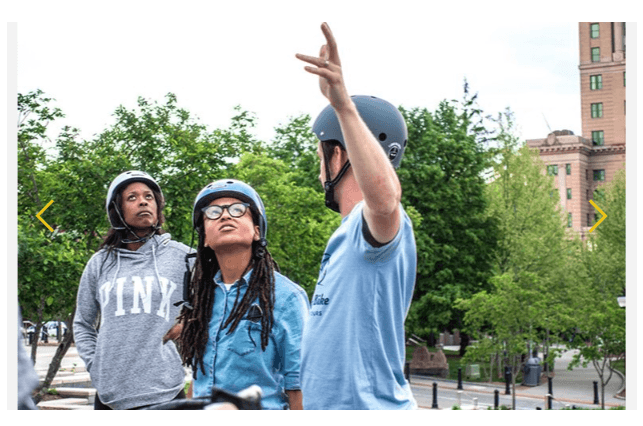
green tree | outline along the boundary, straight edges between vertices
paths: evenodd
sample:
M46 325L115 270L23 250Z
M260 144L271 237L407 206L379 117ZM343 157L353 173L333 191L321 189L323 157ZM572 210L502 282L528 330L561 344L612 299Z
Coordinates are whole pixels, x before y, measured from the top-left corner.
M493 252L493 289L476 294L470 299L461 298L456 305L466 311L465 320L468 330L476 336L478 340L491 339L492 343L481 346L465 360L470 361L481 361L495 353L504 355L506 365L512 369L513 382L529 356L529 351L542 337L543 333L556 335L568 328L575 321L571 304L577 292L569 284L570 272L565 269L571 254L571 234L567 234L552 177L544 173L544 165L538 154L526 146L519 147L519 141L511 134L512 124L510 114L499 115L498 121L501 130L497 140L501 144L495 155L492 181L487 185L486 194L488 201L487 214L497 221L498 242Z
M167 204L165 211L167 222L164 226L177 239L187 243L192 233L191 221L192 203L199 190L209 182L227 174L225 170L235 162L242 151L251 151L260 145L251 135L255 117L239 108L229 128L209 132L185 110L178 107L176 97L169 93L162 105L139 97L137 107L130 110L120 106L114 113L115 123L91 140L80 140L77 129L66 126L57 138L53 152L47 155L44 147L48 142L45 137L47 124L53 119L63 117L60 111L49 106L51 100L38 91L19 97L19 119L18 128L19 168L18 196L20 257L19 276L19 302L26 316L36 316L40 323L61 312L74 313L77 287L83 267L96 250L109 226L104 208L107 188L112 179L124 171L134 169L147 171L161 184ZM51 363L47 378L52 380L73 337L70 332ZM46 211L46 221L57 230L52 234L42 230L34 215L52 198L54 202ZM67 321L70 326L71 318L63 317ZM36 357L34 344L32 358Z
M18 215L25 215L35 218L35 214L48 202L40 199L40 194L44 185L42 172L48 161L44 144L50 142L46 134L48 125L55 120L65 116L59 108L50 106L53 99L48 97L40 90L36 90L25 95L18 94L18 183Z
M512 408L515 409L515 389L516 377L524 365L523 356L528 354L527 342L535 341L537 337L535 327L537 323L543 303L542 287L536 274L524 271L517 275L510 272L495 276L491 280L493 287L490 292L483 291L476 294L468 300L461 300L456 303L466 311L465 322L469 329L483 344L478 345L474 350L468 351L464 358L465 362L477 362L488 359L491 354L498 353L504 357L504 365L511 368L512 376ZM480 334L475 332L483 329L488 333Z
M605 188L604 198L599 205L605 212L607 217L595 230L596 235L590 234L586 242L579 244L575 265L576 272L574 284L581 290L574 306L577 316L577 324L578 334L569 346L578 351L569 365L570 370L579 365L587 366L591 362L599 376L601 388L601 405L604 410L605 387L612 377L612 363L625 357L625 310L618 305L616 298L625 294L625 201L626 189L625 170L620 170Z
M488 286L493 249L495 245L495 219L485 214L486 205L483 172L488 166L489 155L483 143L488 131L481 125L482 113L476 106L476 96L470 97L466 91L462 102L441 102L434 114L425 109L401 110L409 129L408 144L398 173L403 191L402 201L405 206L413 206L422 217L421 223L415 226L418 261L417 278L413 301L407 321L407 331L427 337L430 333L448 329L463 329L462 318L463 312L454 306L455 299L466 298ZM468 336L462 332L462 353L468 342Z
M52 208L60 223L68 224L86 236L88 250L95 251L108 227L104 205L108 185L119 174L127 170L143 170L155 178L161 187L166 201L164 229L172 233L174 239L188 243L192 234L191 217L194 198L200 189L208 183L225 175L225 170L244 149L249 149L253 142L248 139L254 120L248 113L238 110L229 129L220 129L210 132L184 109L178 107L176 97L172 94L167 94L164 105L139 97L137 107L129 110L121 106L114 113L115 123L90 141L80 141L73 132L65 133L57 142L60 159L56 169L57 195L60 201L57 209ZM67 209L70 204L75 209Z
M32 362L36 361L38 341L43 323L49 320L62 320L71 325L75 308L75 288L86 258L84 251L76 249L77 234L73 232L62 232L59 228L50 233L34 215L42 209L52 193L56 177L49 170L54 162L46 153L45 144L50 143L46 135L47 126L53 120L64 117L61 110L50 105L53 99L46 97L42 91L37 90L26 95L18 94L18 282L18 298L23 317L32 319L35 323L31 352ZM44 381L39 388L35 398L37 403L58 370L62 358L73 341L73 333L69 330L54 354ZM47 210L47 222L51 221Z
M319 170L319 160L316 153L318 144L318 140L312 131L310 123L311 119L309 115L302 115L302 116L291 118L286 124L275 129L276 136L267 147L269 153L272 157L280 160L289 165L291 169L297 171L291 177L298 186L306 186L323 195L323 189L318 178Z
M595 230L598 237L596 244L602 247L603 253L610 258L607 266L613 275L614 282L615 286L620 286L623 296L625 293L625 287L626 225L625 211L626 207L626 181L625 170L624 168L616 172L612 181L604 187L604 197L598 205L603 209L608 216Z
M50 180L45 170L49 162L44 145L50 142L46 135L47 127L51 122L65 116L60 109L51 106L53 99L48 97L39 89L26 95L18 94L18 183L19 258L18 277L18 289L19 303L23 313L23 317L32 319L35 323L34 343L38 341L42 324L55 314L65 310L54 296L60 290L58 276L42 273L54 265L40 264L31 260L46 258L43 253L56 254L57 244L51 245L44 233L50 234L35 215L49 202L40 194L49 192ZM30 356L35 363L37 351L37 344L33 344Z
M311 298L318 276L319 267L326 244L332 233L340 225L340 216L325 207L323 194L304 184L308 171L292 167L292 165L266 155L249 153L243 156L238 164L230 170L230 176L248 183L260 194L265 205L268 222L268 247L273 257L278 263L283 274L303 287Z

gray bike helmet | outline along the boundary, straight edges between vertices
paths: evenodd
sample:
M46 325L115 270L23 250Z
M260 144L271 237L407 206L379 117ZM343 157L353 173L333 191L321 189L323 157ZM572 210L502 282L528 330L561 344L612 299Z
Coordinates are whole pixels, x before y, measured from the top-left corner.
M209 184L200 191L196 198L194 203L192 219L194 228L198 229L197 225L201 222L203 214L201 210L208 205L215 199L227 197L235 198L250 204L251 211L258 220L258 224L260 231L260 238L264 243L267 232L267 220L264 205L258 193L249 185L243 182L232 179L222 179Z
M131 183L138 182L144 183L154 190L158 191L161 195L162 198L163 196L161 189L157 182L152 177L146 173L141 171L129 171L122 173L113 180L109 187L106 200L106 209L109 222L114 229L125 229L124 223L123 223L118 210L118 206L114 206L116 210L116 215L110 215L109 208L110 205L114 200L118 191ZM157 203L162 204L163 200L157 200Z
M362 119L384 150L395 169L399 166L408 138L407 126L402 115L395 106L385 100L372 96L355 95L351 97ZM319 115L311 128L321 142L336 140L345 148L345 143L337 117L332 106L328 105Z

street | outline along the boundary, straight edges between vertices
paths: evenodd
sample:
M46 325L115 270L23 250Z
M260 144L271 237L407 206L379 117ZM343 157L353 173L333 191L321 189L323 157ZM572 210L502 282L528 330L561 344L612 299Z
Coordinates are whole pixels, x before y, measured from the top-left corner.
M455 405L459 405L464 409L472 409L477 406L478 410L485 410L489 407L494 408L494 389L499 389L499 406L512 407L512 395L506 395L505 390L492 387L472 385L465 385L461 391L457 391L457 383L437 382L438 386L437 394L438 409L449 410ZM431 409L433 400L433 385L429 381L411 376L412 390L420 409ZM544 397L528 397L516 395L516 410L526 410L547 409L547 403ZM596 408L600 406L554 400L552 402L552 409L560 409L566 406L573 406L587 408Z

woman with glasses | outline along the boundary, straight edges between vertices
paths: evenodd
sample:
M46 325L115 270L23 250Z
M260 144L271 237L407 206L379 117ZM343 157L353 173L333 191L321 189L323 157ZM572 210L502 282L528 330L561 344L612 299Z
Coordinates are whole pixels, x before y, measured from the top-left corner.
M278 267L266 247L267 220L262 200L253 188L240 181L225 179L208 184L196 197L193 210L193 225L197 231L199 239L194 273L179 320L182 327L178 340L183 363L193 369L193 397L210 396L213 386L231 392L237 392L254 384L260 386L263 392L262 404L265 409L302 409L302 396L299 379L300 367L300 345L304 320L308 314L309 302L303 289L278 272Z

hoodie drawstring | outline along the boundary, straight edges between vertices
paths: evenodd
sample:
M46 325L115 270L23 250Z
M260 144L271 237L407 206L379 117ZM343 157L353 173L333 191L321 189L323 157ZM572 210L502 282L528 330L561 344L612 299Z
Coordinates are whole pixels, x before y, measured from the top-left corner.
M119 250L115 250L117 258L117 265L115 273L113 278L111 282L111 286L110 290L117 285L116 281L118 274L120 270L120 252ZM104 319L104 318L101 311L100 326L102 327Z
M155 271L159 288L162 292L162 290L161 282L157 266L157 262L154 245L152 245L152 251L155 269Z

